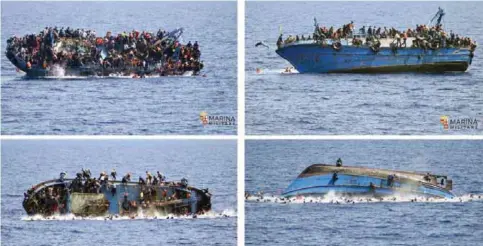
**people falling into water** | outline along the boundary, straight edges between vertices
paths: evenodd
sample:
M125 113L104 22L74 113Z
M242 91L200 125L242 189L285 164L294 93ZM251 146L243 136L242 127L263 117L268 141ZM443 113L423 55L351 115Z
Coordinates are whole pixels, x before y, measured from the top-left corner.
M342 165L342 161L341 158L338 158L336 162L336 166L339 167L343 166Z

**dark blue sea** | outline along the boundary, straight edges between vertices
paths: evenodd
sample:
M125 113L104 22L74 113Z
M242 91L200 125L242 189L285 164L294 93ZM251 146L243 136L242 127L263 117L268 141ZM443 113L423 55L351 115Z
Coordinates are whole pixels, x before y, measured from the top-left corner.
M216 125L203 127L199 120L200 111L205 111L210 115L236 117L237 112L236 49L237 37L236 14L236 2L45 2L2 2L2 49L1 53L2 127L2 134L15 135L19 134L26 135L59 134L68 135L119 134L132 135L167 134L215 134L232 135L236 133L236 126L224 126ZM139 79L123 79L119 78L97 79L62 78L46 80L26 80L7 59L4 54L7 39L13 35L21 36L41 31L46 26L60 26L95 30L98 35L104 35L108 30L115 34L123 31L140 30L156 31L160 28L170 31L180 27L184 27L183 43L198 41L205 66L202 72L207 77L170 77Z
M245 227L246 245L430 245L480 245L483 240L483 225L481 221L483 214L483 141L393 141L341 140L323 141L319 140L291 141L274 140L270 141L246 141L246 191L252 193L264 191L266 197L279 197L280 192L308 166L317 163L333 164L340 157L345 165L383 168L397 170L420 171L446 175L453 179L453 191L457 197L453 200L412 202L408 201L395 201L344 203L337 204L329 201L314 203L306 199L304 203L291 203L283 204L272 199L252 200L246 202L246 223Z
M1 231L2 245L84 245L88 244L109 245L236 245L237 202L236 197L236 142L229 140L118 140L36 140L32 141L10 140L2 142L1 219ZM159 170L167 176L168 180L179 180L185 176L193 187L208 188L212 194L212 213L195 218L180 217L171 219L162 219L144 218L105 220L101 217L72 220L68 215L51 218L28 217L22 207L23 193L31 186L46 180L57 178L60 172L65 171L71 178L82 168L89 168L95 177L102 171L109 172L114 167L120 177L130 171L136 181L139 175L145 176L145 171L155 172Z
M249 1L246 5L246 129L248 134L414 134L422 135L431 134L483 134L483 110L483 21L480 17L483 12L483 2L257 2ZM280 74L285 68L292 65L275 53L276 46L280 25L285 38L289 34L307 35L313 33L315 16L320 25L341 27L353 20L357 30L365 25L394 27L398 29L415 28L416 24L427 24L437 11L440 5L446 12L443 21L445 29L470 37L478 42L473 63L467 72L455 74L417 74L413 73L393 74ZM463 118L475 118L480 122L478 129L454 130L443 130L440 120L442 114L454 119ZM270 49L254 46L258 41L264 41L270 45ZM255 73L257 68L263 71L259 74Z

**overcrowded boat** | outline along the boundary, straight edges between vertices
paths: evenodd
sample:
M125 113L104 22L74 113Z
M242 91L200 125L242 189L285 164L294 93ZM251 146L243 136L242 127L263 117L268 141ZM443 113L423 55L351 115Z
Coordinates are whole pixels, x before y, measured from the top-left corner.
M27 77L68 76L131 76L136 78L151 75L165 76L172 75L198 75L203 68L203 63L200 59L201 53L198 42L183 44L178 40L183 32L182 28L169 32L159 29L157 33L145 31L134 30L130 32L124 32L114 35L109 31L99 38L93 30L51 27L46 27L38 34L29 34L22 37L12 36L7 41L6 56L17 69L26 73Z
M146 171L146 178L139 177L139 182L132 182L130 173L126 174L121 180L116 180L116 174L114 170L109 177L104 171L98 178L91 177L90 170L86 169L76 175L74 179L65 178L66 173L61 173L59 178L45 181L33 186L24 193L23 208L29 216L38 214L46 216L57 214L73 214L77 216L111 216L115 215L135 217L141 214L148 216L187 215L195 216L199 214L203 214L211 210L211 195L207 189L199 189L188 185L188 181L184 178L180 181L167 181L162 174L153 175Z
M355 23L351 22L339 28L320 26L314 17L314 23L315 29L312 35L290 35L284 40L282 32L278 38L276 53L289 62L301 73L381 73L404 72L463 72L467 70L472 62L477 45L475 41L469 37L464 37L452 32L448 32L443 29L442 20L445 13L441 7L436 14L427 25L417 25L415 29L398 30L394 28L370 26L363 26L356 32Z

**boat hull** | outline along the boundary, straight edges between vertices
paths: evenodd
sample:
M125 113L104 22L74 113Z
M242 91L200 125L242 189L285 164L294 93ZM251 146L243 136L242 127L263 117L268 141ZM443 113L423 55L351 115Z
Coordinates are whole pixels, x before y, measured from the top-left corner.
M425 50L420 48L399 48L394 52L392 48L386 47L381 47L379 51L375 52L366 46L361 46L343 45L341 49L337 51L329 45L324 45L313 43L287 45L275 50L279 55L288 61L301 73L387 73L410 72L463 72L467 70L472 61L472 51L468 48L444 48L433 50L429 49Z
M86 192L67 188L71 186L72 180L51 180L39 184L32 190L28 197L24 199L23 206L28 215L40 214L44 215L59 214L68 214L70 213L81 216L93 216L122 215L135 216L141 213L147 215L158 216L172 214L183 215L204 213L211 209L211 195L207 191L198 189L193 187L187 187L180 184L166 183L158 185L142 185L133 182L127 183L116 182L110 181L110 185L102 185L98 192ZM61 198L56 200L38 197L44 197L40 193L46 194L51 187ZM149 188L150 194L146 193Z
M117 75L128 76L137 75L141 76L146 75L162 75L155 66L150 66L146 68L135 66L109 67L106 68L99 65L86 65L74 67L62 67L56 66L45 69L39 66L34 66L28 69L26 62L13 54L7 52L6 56L16 68L24 72L28 78L41 78L51 76L55 77L70 76L80 77L97 76L107 77L113 75ZM181 74L177 74L175 75L191 76L199 75L199 71L189 70Z
M292 182L282 195L286 197L301 196L323 196L329 193L333 193L345 195L362 196L368 195L371 196L383 196L408 195L428 197L449 198L455 197L451 192L440 187L428 183L406 182L395 181L390 185L387 179L379 177L364 176L341 174L337 175L337 179L334 180L332 172L327 174L308 176L310 177L299 177ZM371 188L371 182L373 185Z

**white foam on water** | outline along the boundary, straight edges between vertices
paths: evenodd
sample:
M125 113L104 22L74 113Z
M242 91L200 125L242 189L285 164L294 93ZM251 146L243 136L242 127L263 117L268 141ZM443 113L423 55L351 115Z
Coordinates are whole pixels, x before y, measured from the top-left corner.
M286 69L266 69L260 68L256 70L253 72L257 75L286 75L299 74L299 72L294 68L292 68L290 72L286 72Z
M50 75L54 77L64 77L65 75L65 69L62 67L56 64L54 65L50 68L49 76Z
M461 196L457 196L451 199L445 198L433 198L410 195L397 195L380 198L359 196L345 196L339 195L333 192L329 192L328 194L322 197L308 196L302 196L287 198L281 196L271 195L255 195L246 197L246 201L249 202L270 203L287 204L321 203L328 204L350 204L363 203L398 202L405 203L410 202L431 203L454 202L462 202L483 201L483 194L466 194Z
M117 220L154 220L177 219L211 219L233 217L237 216L236 210L232 209L226 209L220 212L214 211L212 210L204 214L200 215L196 215L196 218L192 215L176 215L172 214L164 215L156 215L152 216L144 215L142 211L133 217L127 216L114 215L102 216L77 216L73 214L68 214L60 215L60 214L48 216L38 215L26 216L22 216L20 220L27 221L59 221L90 220L94 221Z
M187 71L185 72L184 72L182 76L193 76L193 71Z

